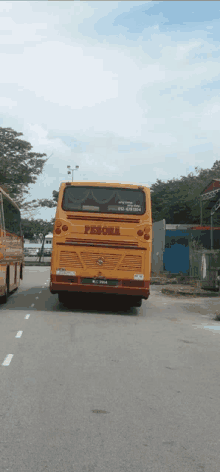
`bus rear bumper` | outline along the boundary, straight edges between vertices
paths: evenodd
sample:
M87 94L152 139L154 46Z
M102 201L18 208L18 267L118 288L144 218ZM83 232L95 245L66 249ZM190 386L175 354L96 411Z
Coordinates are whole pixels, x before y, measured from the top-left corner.
M117 286L107 286L88 284L84 284L80 281L77 283L69 283L63 282L51 281L50 286L50 291L52 294L56 294L60 292L68 292L89 293L112 294L119 295L139 297L144 299L148 299L150 292L149 286L151 285L149 281L138 282L143 286L131 286L136 282L136 285L139 284L135 281L123 280L119 280Z

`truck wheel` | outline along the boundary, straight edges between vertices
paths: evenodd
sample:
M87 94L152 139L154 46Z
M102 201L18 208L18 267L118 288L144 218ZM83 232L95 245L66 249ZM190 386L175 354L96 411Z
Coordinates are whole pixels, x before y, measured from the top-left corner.
M6 284L5 290L5 294L4 295L0 297L0 304L5 304L7 301L9 293L9 271L7 268Z

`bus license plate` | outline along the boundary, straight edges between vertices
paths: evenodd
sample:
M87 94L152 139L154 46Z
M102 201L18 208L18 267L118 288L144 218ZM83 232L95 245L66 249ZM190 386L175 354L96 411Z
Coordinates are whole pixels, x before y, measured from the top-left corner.
M117 286L118 284L118 280L114 280L100 279L87 278L83 278L82 281L83 284L101 285L104 286Z

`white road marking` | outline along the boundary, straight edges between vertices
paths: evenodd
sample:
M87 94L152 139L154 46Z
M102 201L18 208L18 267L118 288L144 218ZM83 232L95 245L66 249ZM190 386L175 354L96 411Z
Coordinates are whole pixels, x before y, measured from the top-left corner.
M13 354L8 354L4 360L2 364L2 366L9 366L13 356Z
M31 307L34 307L34 304L32 304Z
M35 299L39 299L39 297L35 297Z
M197 328L207 329L213 332L214 335L214 332L219 331L220 334L220 327L219 323L218 325L212 324L214 325L208 325L203 324L199 325L192 325Z
M43 293L41 292L40 290L39 294Z
M22 335L23 331L18 331L15 337L18 338L20 338Z
M208 326L204 326L205 329L208 329L216 331L220 331L220 326L218 325L212 325Z
M25 317L25 319L29 319L30 315L31 314L27 314Z

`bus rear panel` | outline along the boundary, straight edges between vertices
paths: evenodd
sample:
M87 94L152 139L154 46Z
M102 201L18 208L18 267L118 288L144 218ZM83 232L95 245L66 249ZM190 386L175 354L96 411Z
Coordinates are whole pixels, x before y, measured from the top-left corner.
M58 293L62 299L62 293L71 292L94 293L114 294L128 296L134 299L147 299L149 294L151 263L152 231L150 192L149 188L132 185L95 183L62 183L60 188L53 237L53 245L51 265L51 276L50 287L51 293Z

